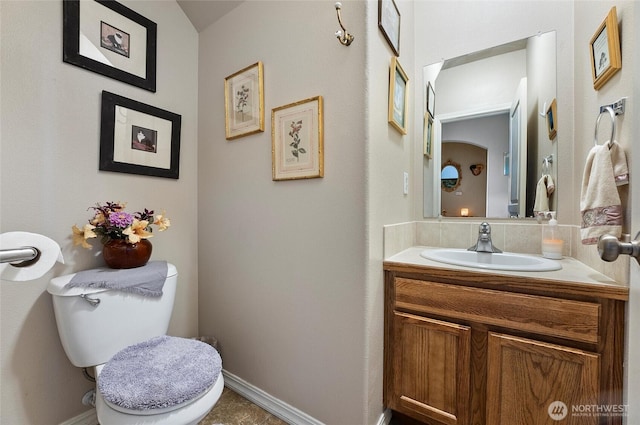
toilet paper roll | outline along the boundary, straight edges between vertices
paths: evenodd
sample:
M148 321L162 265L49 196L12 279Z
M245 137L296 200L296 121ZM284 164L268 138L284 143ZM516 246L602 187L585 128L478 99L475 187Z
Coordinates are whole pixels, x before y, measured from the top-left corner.
M17 281L22 281L33 280L41 277L53 267L56 261L64 264L64 261L59 244L44 235L34 233L15 231L17 232L8 232L0 234L0 249L4 250L21 248L26 247L36 247L40 252L40 256L35 263L21 267L16 267L9 263L0 263L0 277L2 280Z

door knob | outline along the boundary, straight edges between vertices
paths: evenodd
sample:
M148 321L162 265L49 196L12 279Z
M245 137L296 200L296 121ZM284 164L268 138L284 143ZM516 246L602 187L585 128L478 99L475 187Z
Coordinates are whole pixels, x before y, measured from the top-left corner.
M598 241L598 251L601 258L605 261L610 262L615 261L620 254L629 255L635 258L640 265L640 231L632 242L622 242L618 240L618 238L612 235L601 235Z

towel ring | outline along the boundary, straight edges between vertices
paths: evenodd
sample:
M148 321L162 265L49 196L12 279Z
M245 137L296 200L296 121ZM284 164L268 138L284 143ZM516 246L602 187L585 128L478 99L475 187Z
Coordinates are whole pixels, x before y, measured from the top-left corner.
M545 157L542 162L542 167L543 175L546 174L550 174L551 169L551 165L553 162L553 155L548 155L550 156Z
M608 112L610 116L612 125L611 134L608 145L609 149L611 148L611 145L615 139L616 122L614 110L610 106L606 106L603 111L599 113L596 121L594 137L594 146L598 146L598 131L599 125L602 115L606 112Z

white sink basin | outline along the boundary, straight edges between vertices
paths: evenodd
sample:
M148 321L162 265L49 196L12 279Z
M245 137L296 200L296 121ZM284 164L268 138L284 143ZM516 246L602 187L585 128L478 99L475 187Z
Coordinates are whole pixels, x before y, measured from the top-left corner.
M444 248L440 249L426 249L420 253L421 256L430 260L436 261L449 264L485 269L513 271L547 271L560 270L562 267L560 263L556 261L532 255L512 253L491 253L470 251L462 249L453 249Z

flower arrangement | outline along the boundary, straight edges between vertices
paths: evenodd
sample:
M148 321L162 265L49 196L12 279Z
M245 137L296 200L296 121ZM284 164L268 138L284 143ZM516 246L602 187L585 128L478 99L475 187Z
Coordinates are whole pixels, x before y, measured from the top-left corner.
M154 216L154 211L145 208L142 212L129 213L125 212L126 203L107 202L103 204L97 203L95 207L90 207L94 212L93 217L80 229L74 223L72 227L74 244L89 249L93 248L86 240L100 236L103 244L114 239L120 239L132 244L136 244L142 239L147 239L153 236L151 224L157 226L159 231L163 231L170 227L170 221L163 212Z

